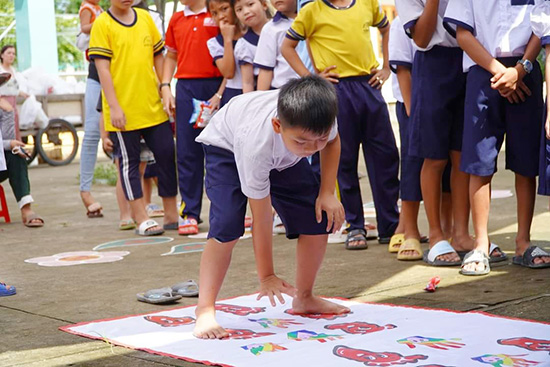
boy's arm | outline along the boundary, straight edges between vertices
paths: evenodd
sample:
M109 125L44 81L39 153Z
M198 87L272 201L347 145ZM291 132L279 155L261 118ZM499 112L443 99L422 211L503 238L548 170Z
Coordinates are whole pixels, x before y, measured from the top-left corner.
M439 0L427 0L424 9L421 16L417 20L415 24L410 28L411 35L413 40L418 47L422 48L426 48L431 40L435 31L437 26L438 16Z
M282 305L284 301L281 292L293 297L296 291L292 286L276 276L274 271L272 247L273 232L272 234L273 222L271 199L269 195L262 199L249 199L249 202L254 220L254 224L252 228L253 236L253 244L258 275L260 282L260 292L257 299L267 296L274 307L276 305L275 296Z
M161 86L161 94L165 112L173 117L175 112L175 100L172 94L170 86L171 81L177 66L177 53L168 49L162 69Z
M246 93L254 91L254 74L253 65L248 63L243 63L245 64L240 65L242 80L242 89L243 93Z
M110 69L110 59L96 58L95 62L98 72L102 89L108 104L109 105L111 121L112 126L123 131L126 123L125 115L118 102Z
M296 73L301 77L303 77L311 74L309 70L305 66L296 51L297 46L299 41L285 37L281 46L281 53L286 60ZM317 75L321 76L331 82L338 83L339 74L332 72L332 70L336 69L336 64L328 67Z
M326 212L328 221L326 230L334 232L338 231L344 223L345 217L344 209L342 205L335 196L336 180L340 156L340 150L341 146L340 142L339 133L333 140L328 142L324 149L320 151L321 167L321 182L319 195L316 201L315 209L316 213L316 219L319 224L322 220L322 211Z
M391 71L389 65L389 32L390 28L389 24L379 29L382 36L383 65L381 69L375 69L371 70L372 76L368 82L371 86L377 89L381 89L385 81L390 77Z
M154 56L154 65L156 76L157 74L158 81L162 81L163 75L164 59L165 59L162 53L158 53L158 54Z
M260 91L265 91L270 90L272 81L273 79L273 70L266 69L262 68L260 68L257 83L257 90Z
M410 116L411 102L412 78L411 73L411 69L405 66L401 65L397 65L396 70L396 75L401 93L403 98L404 103L407 115Z

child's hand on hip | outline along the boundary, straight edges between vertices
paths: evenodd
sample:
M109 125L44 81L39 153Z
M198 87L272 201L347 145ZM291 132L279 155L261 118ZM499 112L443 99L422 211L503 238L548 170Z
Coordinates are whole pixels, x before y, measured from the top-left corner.
M343 206L340 201L336 198L334 194L329 193L325 194L321 193L318 197L315 205L316 219L319 224L322 220L322 211L326 212L328 221L326 230L334 233L340 229L343 224L345 220L345 214Z
M381 69L371 69L371 75L372 75L368 82L370 86L376 89L381 89L385 81L390 77L391 73L391 72L389 68L383 68Z
M333 83L338 83L339 74L331 71L337 68L337 65L333 65L326 68L321 72L318 75L327 80Z
M293 286L288 283L275 275L272 275L260 280L260 291L257 300L259 300L266 295L269 298L271 305L275 307L276 305L275 296L281 304L285 303L282 293L286 294L292 297L295 297L296 290Z

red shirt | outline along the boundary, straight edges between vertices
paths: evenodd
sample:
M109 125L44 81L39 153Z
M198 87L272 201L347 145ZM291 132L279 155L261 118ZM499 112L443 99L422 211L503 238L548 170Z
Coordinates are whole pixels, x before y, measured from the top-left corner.
M173 15L170 21L166 34L165 44L168 51L177 52L177 70L174 78L180 79L221 77L221 74L215 65L207 47L207 41L218 34L219 29L215 24L206 8L194 14L187 6L183 11L178 12Z

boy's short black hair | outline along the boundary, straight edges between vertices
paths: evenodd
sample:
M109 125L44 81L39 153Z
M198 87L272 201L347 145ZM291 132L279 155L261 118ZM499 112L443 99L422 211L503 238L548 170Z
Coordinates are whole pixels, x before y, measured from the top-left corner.
M312 75L300 78L292 79L282 86L279 93L277 110L278 116L283 126L298 127L315 134L322 135L330 131L335 121L338 111L338 99L335 89L331 83L318 76Z

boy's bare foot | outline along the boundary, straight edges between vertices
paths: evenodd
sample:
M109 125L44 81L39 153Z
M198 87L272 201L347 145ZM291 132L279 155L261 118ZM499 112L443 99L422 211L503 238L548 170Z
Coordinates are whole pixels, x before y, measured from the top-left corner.
M349 313L351 310L347 307L332 302L313 295L307 296L298 296L294 298L292 304L292 312L295 314L342 314Z
M215 309L211 308L206 310L201 310L198 306L195 312L196 318L195 327L193 331L193 335L198 338L203 339L221 339L226 338L230 335L226 330L217 323L215 316Z

